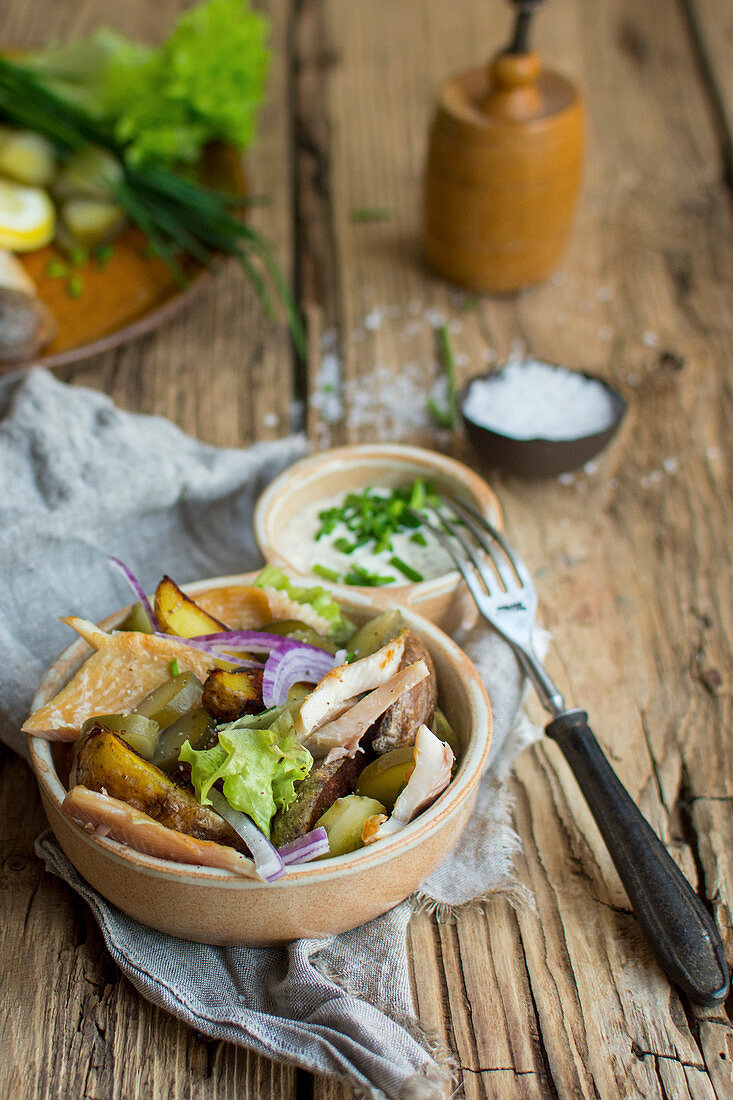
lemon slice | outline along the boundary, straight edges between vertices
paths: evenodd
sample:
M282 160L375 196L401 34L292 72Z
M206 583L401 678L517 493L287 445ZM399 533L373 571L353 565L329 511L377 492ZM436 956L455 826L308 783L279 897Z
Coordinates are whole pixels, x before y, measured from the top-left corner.
M16 252L27 252L43 247L52 240L55 229L55 210L50 198L44 190L0 180L0 247Z

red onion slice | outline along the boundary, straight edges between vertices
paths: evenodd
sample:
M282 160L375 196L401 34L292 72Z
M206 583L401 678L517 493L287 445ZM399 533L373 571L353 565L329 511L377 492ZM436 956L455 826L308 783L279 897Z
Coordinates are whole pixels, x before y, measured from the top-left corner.
M333 667L334 659L332 655L315 647L303 646L302 648L272 649L264 668L262 686L263 702L266 707L279 706L286 702L289 690L296 683L303 682L317 684Z
M147 616L154 631L160 631L160 625L147 596L144 591L139 581L131 569L127 566L119 559L113 556L109 556L107 560L119 571L135 593Z
M178 642L182 644L207 653L212 656L243 668L263 669L262 663L238 657L227 652L220 652L221 647L213 645L209 642L200 642L196 639L190 639L164 633L158 631L154 636L169 640L173 638Z
M322 654L327 652L310 644L291 639L283 635L272 634L260 631L227 631L216 634L197 636L191 640L196 642L214 645L218 647L230 647L247 649L256 652L268 653L274 649L286 650L293 649L299 649L316 654ZM332 663L333 657L327 654Z
M257 870L267 882L272 882L284 876L285 872L284 861L276 849L245 813L233 809L220 791L212 787L208 794L215 810L235 831L248 847Z
M319 827L280 847L278 852L284 864L296 864L308 862L322 855L328 855L330 850L327 833L324 827Z

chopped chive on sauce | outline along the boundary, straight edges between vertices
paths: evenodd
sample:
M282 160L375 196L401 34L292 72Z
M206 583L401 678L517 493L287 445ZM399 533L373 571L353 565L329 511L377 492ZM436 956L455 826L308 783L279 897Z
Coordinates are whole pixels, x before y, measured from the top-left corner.
M179 666L177 659L174 658L170 663L169 667L170 671L171 679L181 674Z
M344 524L354 537L353 543L343 536L334 540L334 548L348 555L358 547L373 543L375 552L391 548L391 537L400 532L419 528L422 522L414 513L427 505L438 506L439 502L434 485L417 478L410 486L394 488L387 496L378 494L373 488L367 487L361 493L348 493L341 505L321 511L318 515L320 525L315 535L316 541L333 532L339 522Z
M423 582L424 578L423 574L412 567L396 555L392 555L389 560L389 564L404 575L407 579L415 583Z
M356 586L371 587L375 587L392 583L395 579L393 576L371 573L363 567L355 566L345 575L344 580L346 584Z
M312 566L312 572L316 575L332 582L338 582L340 579L340 574L336 571L318 563Z
M440 499L434 483L422 478L415 478L412 482L392 488L369 486L326 501L316 513L316 521L311 538L324 548L314 563L312 557L308 562L308 569L315 575L334 582L363 587L374 587L407 581L421 583L434 567L430 554L421 554L413 561L411 545L428 549L432 546L425 509L440 509Z

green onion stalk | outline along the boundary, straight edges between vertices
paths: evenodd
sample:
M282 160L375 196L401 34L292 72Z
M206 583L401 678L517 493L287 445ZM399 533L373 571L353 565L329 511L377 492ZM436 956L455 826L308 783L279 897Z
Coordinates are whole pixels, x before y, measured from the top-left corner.
M147 237L154 252L162 258L181 285L185 285L186 277L179 260L180 252L188 253L207 267L211 267L221 253L235 257L246 272L268 316L274 314L268 283L273 287L285 310L296 349L302 359L306 353L306 342L299 313L287 284L273 256L271 243L255 230L233 216L231 198L183 177L160 165L150 164L128 165L125 160L125 146L117 140L109 127L82 108L65 100L43 85L35 75L21 64L0 55L0 116L12 123L37 132L50 140L62 157L91 144L103 147L119 160L124 172L119 181L110 183L116 202Z

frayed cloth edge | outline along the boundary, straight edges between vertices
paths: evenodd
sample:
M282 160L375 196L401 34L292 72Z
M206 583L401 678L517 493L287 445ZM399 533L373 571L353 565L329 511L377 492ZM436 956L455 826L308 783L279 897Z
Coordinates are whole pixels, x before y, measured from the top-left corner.
M431 1095L422 1088L421 1081L442 1088L442 1092L432 1094L436 1096L446 1096L458 1086L458 1063L452 1051L437 1034L423 1025L415 1014L398 1011L388 1003L374 998L369 1003L410 1034L425 1050L430 1060L415 1074L406 1079L401 1089L400 1100L421 1100ZM340 970L324 959L313 956L309 962L325 978L353 997L361 997L360 992ZM354 1094L358 1100L363 1096L368 1100L382 1100L383 1093L376 1091L370 1094L362 1093L357 1089Z

